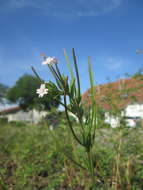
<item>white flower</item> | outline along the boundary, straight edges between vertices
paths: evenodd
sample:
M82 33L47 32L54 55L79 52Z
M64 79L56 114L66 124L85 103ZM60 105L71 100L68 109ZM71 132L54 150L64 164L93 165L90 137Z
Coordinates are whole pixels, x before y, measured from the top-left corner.
M37 89L36 93L39 94L39 97L43 97L44 95L48 93L48 89L46 87L45 89L45 84L41 84L40 88L38 89Z
M45 57L43 63L42 61L42 65L46 65L57 64L58 62L58 60L54 57Z

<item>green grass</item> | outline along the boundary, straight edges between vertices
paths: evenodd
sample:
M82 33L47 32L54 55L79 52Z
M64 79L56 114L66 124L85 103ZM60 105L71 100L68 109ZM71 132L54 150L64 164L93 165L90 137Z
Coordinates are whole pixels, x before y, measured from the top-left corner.
M91 181L89 175L86 170L82 170L69 159L65 156L67 155L86 167L86 160L83 159L85 154L82 147L81 147L75 143L71 136L69 136L68 127L62 125L52 131L51 132L47 126L33 125L16 125L12 124L1 124L0 127L0 189L5 190L73 190L89 190ZM143 132L143 128L136 128L134 129L101 129L96 132L96 138L95 146L93 147L96 178L96 184L97 190L143 190L143 184Z

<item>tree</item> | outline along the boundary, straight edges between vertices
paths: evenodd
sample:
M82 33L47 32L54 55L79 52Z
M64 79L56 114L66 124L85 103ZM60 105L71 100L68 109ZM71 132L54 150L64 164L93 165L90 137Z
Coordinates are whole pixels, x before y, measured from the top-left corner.
M36 90L40 87L41 83L41 81L36 77L32 75L26 74L25 74L17 80L15 85L11 88L9 90L7 94L7 99L14 103L16 103L25 110L29 110L34 108L38 110L49 110L53 107L58 107L60 98L59 94L56 98L57 99L53 99L53 96L49 94L44 96L45 97L39 98L37 94L36 95Z
M4 85L5 84L0 83L0 103L4 104L2 103L4 103L4 99L6 96L6 94L8 90L8 86Z

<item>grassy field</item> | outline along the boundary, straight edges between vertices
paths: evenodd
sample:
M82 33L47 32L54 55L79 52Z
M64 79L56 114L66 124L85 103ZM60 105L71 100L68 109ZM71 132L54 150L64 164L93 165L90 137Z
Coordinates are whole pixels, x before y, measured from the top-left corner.
M86 170L79 168L72 160L72 158L79 163L86 167L85 154L81 146L77 145L69 134L68 127L61 125L57 128L51 131L46 125L32 125L17 123L13 123L11 124L0 124L0 189L3 190L89 190L91 181L90 180L89 175ZM96 133L95 144L93 148L96 178L96 184L97 190L143 190L143 130L140 126L133 129L112 129L108 128L102 129L98 129Z

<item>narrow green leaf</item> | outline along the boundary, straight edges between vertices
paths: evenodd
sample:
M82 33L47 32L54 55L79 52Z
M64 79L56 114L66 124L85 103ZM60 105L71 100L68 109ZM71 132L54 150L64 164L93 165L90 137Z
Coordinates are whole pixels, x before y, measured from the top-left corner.
M43 81L40 77L37 72L33 66L31 66L31 68L33 72L39 80L40 82L44 82Z
M78 70L76 58L75 52L73 47L72 51L74 63L76 74L77 81L78 87L78 99L81 95L80 88L80 80Z
M95 101L95 97L94 99L95 94L94 83L92 72L90 60L90 57L88 57L88 67L90 80L91 92L92 103L96 102Z
M66 49L64 49L64 54L67 64L68 68L70 72L71 78L74 79L73 71L72 70L71 63L66 52Z
M63 85L61 84L61 80L59 78L57 74L53 68L53 67L49 65L50 66L48 66L55 79L58 86L62 91L63 89Z
M89 130L92 130L93 127L93 137L95 137L96 124L97 114L97 107L95 99L95 90L93 76L91 67L90 58L89 56L88 58L88 68L89 72L90 82L91 92L90 90L91 94L91 99L92 103L91 108L91 112L89 113L90 115L90 125Z

